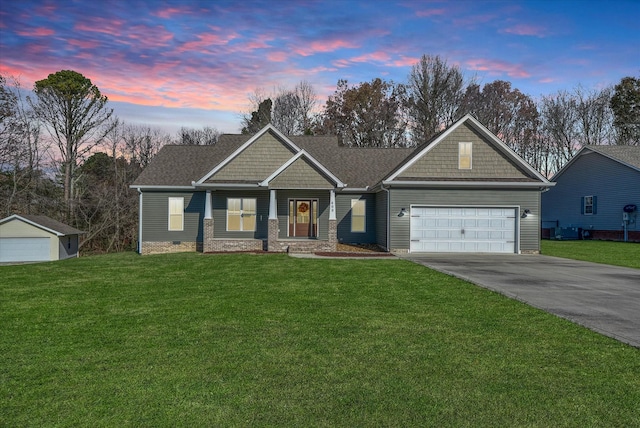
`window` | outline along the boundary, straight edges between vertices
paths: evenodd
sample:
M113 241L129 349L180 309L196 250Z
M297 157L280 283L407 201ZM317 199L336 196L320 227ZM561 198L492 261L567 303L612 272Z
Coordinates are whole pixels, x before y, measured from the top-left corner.
M459 169L472 169L472 142L459 142Z
M183 222L184 218L184 197L169 197L169 208L168 231L182 231L184 226Z
M595 196L586 196L582 197L582 202L581 213L585 215L591 215L596 214L597 204L597 197Z
M366 232L366 201L361 199L351 199L351 232Z
M256 231L256 198L227 198L227 231Z

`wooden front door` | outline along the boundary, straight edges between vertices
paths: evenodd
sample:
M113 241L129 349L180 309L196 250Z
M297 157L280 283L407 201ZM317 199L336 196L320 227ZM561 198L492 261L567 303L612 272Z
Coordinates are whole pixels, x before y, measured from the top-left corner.
M289 236L294 237L307 237L309 238L317 236L317 212L318 204L317 200L309 199L295 199L289 201Z

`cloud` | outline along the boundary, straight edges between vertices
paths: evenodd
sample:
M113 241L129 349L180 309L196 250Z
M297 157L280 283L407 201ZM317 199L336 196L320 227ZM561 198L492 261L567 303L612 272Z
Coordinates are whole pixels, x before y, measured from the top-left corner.
M293 51L298 54L302 56L308 56L313 55L317 53L322 53L333 52L342 49L354 49L359 47L359 45L351 41L338 39L332 40L320 40L310 43L308 47L303 47L297 48Z
M477 58L464 61L467 68L471 70L487 72L487 74L497 76L502 75L506 75L512 78L528 78L531 76L529 72L524 69L522 65L518 64L513 64L505 61L485 58Z
M21 36L28 37L44 37L51 36L55 34L55 32L53 29L41 27L40 27L30 30L20 30L16 31L17 34Z
M415 12L416 16L421 17L427 17L444 15L446 12L446 10L442 8L438 9L432 9L420 10Z
M501 32L505 33L523 36L532 36L542 38L546 36L546 31L543 27L534 25L526 24L519 24L506 28Z
M193 11L186 7L167 7L150 13L153 15L163 19L170 19L178 15L188 14L192 14Z

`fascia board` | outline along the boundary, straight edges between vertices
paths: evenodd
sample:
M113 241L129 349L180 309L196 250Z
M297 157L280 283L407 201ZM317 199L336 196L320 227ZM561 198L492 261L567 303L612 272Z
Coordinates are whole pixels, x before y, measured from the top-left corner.
M302 157L306 158L316 167L324 174L332 180L336 185L336 187L342 188L347 186L338 178L312 156L302 148L300 151L286 162L272 174L260 183L260 186L264 187L268 186L270 182L276 177L286 170L289 166Z
M226 189L237 188L244 188L242 189L251 188L256 188L261 187L259 183L211 183L198 184L194 182L194 189L218 189L222 188Z
M192 181L192 186L181 186L159 185L130 185L129 188L140 190L166 190L170 191L175 190L194 190L195 188Z
M61 233L58 231L51 229L40 224L25 218L15 214L5 219L5 220L9 221L14 219L22 221L30 225L35 227L53 234L59 237L65 236L65 234ZM4 224L4 219L3 222Z
M485 182L481 181L473 182L447 181L384 181L382 185L393 187L398 186L421 187L433 187L450 188L457 187L480 188L529 188L552 187L557 183L549 182L542 183L538 182Z
M216 166L195 183L201 184L212 176L222 168L232 161L236 157L263 135L272 130L283 142L291 147L296 152L302 150L298 147L289 139L272 125L268 124L247 141L243 144L230 155Z

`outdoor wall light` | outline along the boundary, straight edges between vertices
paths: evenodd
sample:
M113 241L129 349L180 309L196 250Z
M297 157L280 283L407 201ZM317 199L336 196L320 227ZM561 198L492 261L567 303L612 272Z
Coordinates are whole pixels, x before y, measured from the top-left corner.
M526 217L530 214L530 210L528 209L526 209L522 212L521 217L522 218L528 218Z
M406 215L407 213L407 212L406 208L401 208L398 214L398 217L402 217Z

